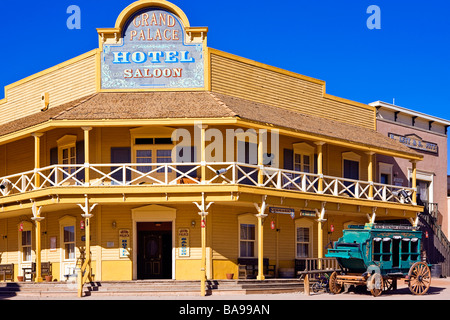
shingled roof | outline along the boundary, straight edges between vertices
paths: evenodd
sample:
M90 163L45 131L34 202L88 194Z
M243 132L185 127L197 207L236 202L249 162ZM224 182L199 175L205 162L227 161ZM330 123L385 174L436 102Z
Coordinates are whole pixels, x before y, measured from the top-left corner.
M273 125L295 131L355 143L369 147L404 153L417 156L417 152L389 138L374 130L368 129L314 116L307 115L284 109L212 92L143 92L139 93L98 93L50 109L0 126L0 136L52 120L76 120L159 119L200 118L226 118L235 117L260 123Z

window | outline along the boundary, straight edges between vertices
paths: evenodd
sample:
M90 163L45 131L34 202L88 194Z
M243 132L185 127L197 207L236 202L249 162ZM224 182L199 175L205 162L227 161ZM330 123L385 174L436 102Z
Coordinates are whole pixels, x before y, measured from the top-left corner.
M296 246L297 254L295 255L299 258L308 258L309 256L310 240L310 232L309 228L302 227L298 227L297 229Z
M294 170L296 171L308 173L314 173L313 163L315 148L306 143L297 143L293 145L294 149Z
M59 243L60 247L60 258L63 265L62 268L63 269L69 266L74 267L76 259L76 228L77 222L76 218L72 216L66 215L59 219L60 233L60 239Z
M67 260L71 260L75 259L75 230L74 226L65 226L63 230L64 234L64 239L63 237L64 245L64 259Z
M295 228L296 232L295 237L295 242L296 258L308 258L312 257L312 252L313 230L313 221L309 219L302 218L295 221Z
M141 164L151 164L152 162L152 150L137 150L136 153L136 163ZM137 170L144 173L152 171L151 170L151 166L139 166L138 165Z
M240 224L240 257L255 257L256 230L255 225L256 224Z
M76 146L77 135L65 135L57 141L58 149L58 163L65 165L63 169L65 173L58 177L64 179L76 171L76 167L70 165L76 165L77 161Z
M21 232L22 234L22 261L25 262L31 262L32 258L31 254L32 250L32 235L31 230L25 230Z
M383 184L393 185L392 177L393 165L388 163L384 163L380 162L379 165L379 182Z

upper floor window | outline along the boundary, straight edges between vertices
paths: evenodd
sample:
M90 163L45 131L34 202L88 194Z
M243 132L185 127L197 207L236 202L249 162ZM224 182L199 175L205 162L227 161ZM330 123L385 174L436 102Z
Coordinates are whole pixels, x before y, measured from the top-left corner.
M294 149L294 157L293 161L294 165L294 170L296 171L308 173L314 173L314 159L315 147L312 146L306 143L297 143L293 145Z

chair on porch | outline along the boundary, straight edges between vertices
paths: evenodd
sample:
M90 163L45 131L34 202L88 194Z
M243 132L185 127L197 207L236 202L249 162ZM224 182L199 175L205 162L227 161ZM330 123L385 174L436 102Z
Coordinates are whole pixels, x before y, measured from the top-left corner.
M23 273L24 279L26 282L28 274L30 277L30 281L34 281L36 274L36 263L32 261L31 267L27 267L23 268ZM41 262L41 277L43 277L52 275L52 263L50 262Z

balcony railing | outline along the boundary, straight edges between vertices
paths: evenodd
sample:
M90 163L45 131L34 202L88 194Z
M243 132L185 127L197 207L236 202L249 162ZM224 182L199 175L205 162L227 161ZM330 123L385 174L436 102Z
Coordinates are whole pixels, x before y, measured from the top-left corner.
M414 189L410 188L316 174L234 162L204 163L206 177L203 182L197 177L197 173L201 172L202 163L113 164L65 165L54 165L0 178L0 192L2 196L6 196L54 187L119 186L123 187L149 185L166 186L184 184L222 185L223 184L256 186L298 192L323 194L357 199L376 200L398 203L409 203L405 195L411 195ZM86 169L89 174L89 182L85 182ZM324 189L319 192L319 184L320 180ZM369 196L372 185L373 198Z

